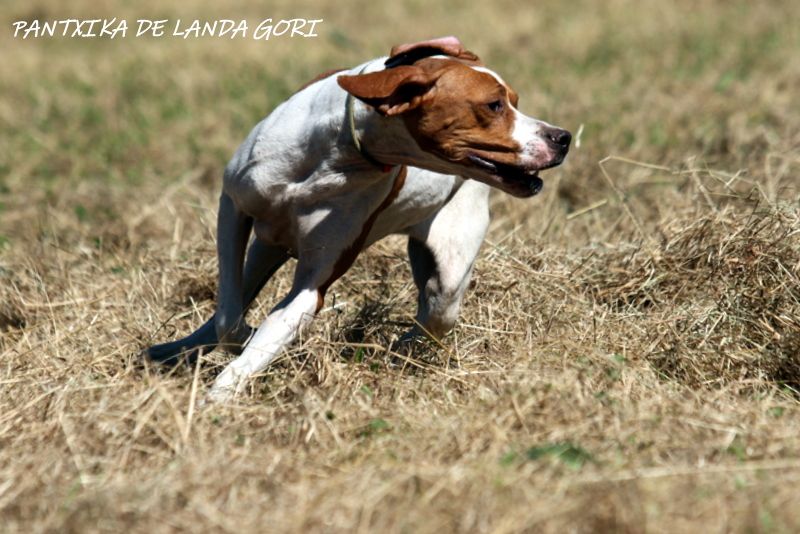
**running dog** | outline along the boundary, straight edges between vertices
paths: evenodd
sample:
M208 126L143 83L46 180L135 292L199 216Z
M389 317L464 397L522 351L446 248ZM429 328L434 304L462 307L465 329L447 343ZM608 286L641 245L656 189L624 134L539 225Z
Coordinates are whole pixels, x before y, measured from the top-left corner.
M405 341L419 335L442 336L453 327L489 222L488 199L491 186L519 198L537 195L543 184L538 172L561 164L568 152L572 134L517 111L517 93L496 73L486 67L453 36L394 47L389 57L374 59L346 71L325 73L285 101L254 128L225 169L218 215L217 243L219 267L218 299L215 315L196 331L182 340L150 347L145 353L153 361L174 364L220 345L240 355L218 375L208 395L211 401L231 400L290 343L322 307L327 289L351 267L361 250L389 234L407 234L411 270L419 293L416 326L404 336ZM255 330L243 320L247 309L267 281L289 258L297 259L292 288Z

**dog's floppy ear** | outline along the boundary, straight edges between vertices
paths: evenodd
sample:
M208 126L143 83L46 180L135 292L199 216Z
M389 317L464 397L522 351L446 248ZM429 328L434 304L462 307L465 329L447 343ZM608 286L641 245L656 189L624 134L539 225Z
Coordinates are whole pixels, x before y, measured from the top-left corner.
M356 75L341 75L336 80L342 88L360 100L374 107L379 113L389 116L397 115L413 109L417 107L432 96L437 77L434 72L429 72L419 67L413 66L402 66L371 73Z

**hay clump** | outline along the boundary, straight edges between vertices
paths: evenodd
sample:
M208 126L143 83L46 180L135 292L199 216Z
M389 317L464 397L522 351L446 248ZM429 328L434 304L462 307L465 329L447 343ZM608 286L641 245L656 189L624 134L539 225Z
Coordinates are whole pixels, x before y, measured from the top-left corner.
M581 282L598 303L617 312L633 312L650 317L647 337L642 341L646 348L644 356L664 375L692 386L714 382L728 383L734 380L765 380L797 390L800 380L800 237L797 211L768 205L744 214L731 209L673 222L663 229L663 237L654 250L634 249L629 245L594 257Z

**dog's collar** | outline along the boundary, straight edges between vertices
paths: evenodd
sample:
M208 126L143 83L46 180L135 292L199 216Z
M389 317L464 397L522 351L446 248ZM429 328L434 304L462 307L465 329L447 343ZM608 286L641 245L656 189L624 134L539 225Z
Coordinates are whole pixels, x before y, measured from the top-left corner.
M345 103L345 112L350 134L353 144L362 157L372 164L380 168L384 172L388 172L394 169L401 167L401 165L391 165L380 162L365 150L357 133L355 128L354 105L355 97L348 91ZM366 66L358 72L361 74L368 68Z

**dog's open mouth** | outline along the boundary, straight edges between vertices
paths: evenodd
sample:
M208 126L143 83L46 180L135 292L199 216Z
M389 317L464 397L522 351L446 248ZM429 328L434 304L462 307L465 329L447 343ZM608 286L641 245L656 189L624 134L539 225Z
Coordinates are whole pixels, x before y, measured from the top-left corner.
M533 196L540 192L543 186L543 182L538 175L539 171L545 169L539 169L525 168L521 166L507 164L492 160L473 154L469 154L468 158L471 163L477 167L497 177L507 185L513 188L514 192L518 192L526 196Z

